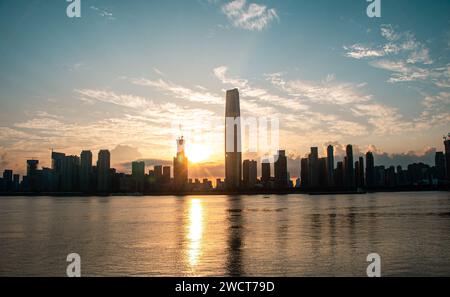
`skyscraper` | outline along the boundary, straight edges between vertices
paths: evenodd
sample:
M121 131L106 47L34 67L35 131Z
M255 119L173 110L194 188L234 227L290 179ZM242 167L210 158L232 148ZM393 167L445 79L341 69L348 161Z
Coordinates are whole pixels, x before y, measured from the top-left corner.
M334 147L331 145L330 144L327 148L327 168L328 182L328 186L333 186L334 184Z
M243 186L248 189L250 189L254 188L257 182L257 162L253 160L244 160L243 165Z
M277 156L275 156L274 172L275 176L275 184L278 189L283 189L288 188L289 184L289 181L287 169L287 159L285 150L279 150Z
M52 151L51 157L52 161L52 168L51 166L52 172L52 191L56 192L61 190L62 188L62 183L63 165L65 154Z
M366 155L366 186L369 188L371 188L375 186L375 172L374 157L372 152L367 152Z
M185 141L182 136L181 138L177 139L177 156L173 159L174 175L174 188L179 191L184 189L188 181L188 159L185 154Z
M109 193L110 191L110 162L111 156L109 151L107 150L100 150L98 154L97 166L98 178L97 189L98 187L98 192L103 193Z
M435 158L436 178L440 181L445 180L446 175L445 156L443 152L436 152L435 157Z
M78 156L65 156L63 160L62 173L63 171L62 178L62 191L67 192L74 192L78 191L79 178L79 174L80 160Z
M27 175L28 181L29 191L33 192L37 192L38 190L39 183L38 172L38 167L39 161L37 160L27 160Z
M348 187L353 188L355 185L354 170L353 149L352 145L348 144L346 148L346 157L344 166L345 172L344 177L345 185Z
M241 140L241 129L240 110L239 93L238 89L228 90L226 94L225 127L225 179L227 190L235 190L240 187L242 175L242 163Z
M270 160L264 159L266 160L262 160L261 168L262 172L261 180L263 184L267 185L268 184L271 178L271 165L269 161Z
M87 150L83 151L82 150L80 157L81 157L80 168L80 188L82 192L86 193L92 191L91 181L92 179L92 152Z
M132 176L134 183L135 187L134 191L135 190L142 193L144 189L145 169L145 162L141 161L136 161L132 162Z
M316 147L311 147L311 151L309 155L308 162L308 174L309 172L308 181L309 187L316 188L319 186L319 165L318 148Z
M301 187L304 188L308 188L309 186L309 171L308 158L302 158L301 161L300 167L301 183Z

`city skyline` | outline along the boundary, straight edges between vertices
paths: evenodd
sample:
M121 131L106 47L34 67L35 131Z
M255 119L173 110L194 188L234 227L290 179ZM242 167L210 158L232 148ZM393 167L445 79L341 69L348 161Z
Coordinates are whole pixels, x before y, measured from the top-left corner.
M209 126L209 122L222 122L224 100L223 90L237 87L240 91L242 116L272 115L280 119L280 147L286 150L288 166L293 177L299 175L296 163L307 154L312 143L319 146L319 156L325 155L328 144L334 144L337 161L344 156L346 143L353 144L355 159L371 149L381 164L404 165L422 161L431 165L436 151L441 151L442 136L447 134L450 121L449 98L450 33L446 11L450 10L449 1L436 1L431 5L423 1L384 1L382 19L369 19L365 13L367 2L342 1L338 3L317 1L171 1L156 4L148 1L135 1L131 8L119 1L97 1L82 3L83 13L81 19L69 19L65 14L66 3L42 3L38 6L25 1L0 4L0 17L2 44L0 87L0 170L9 169L25 174L25 161L32 157L41 160L40 166L51 167L47 156L50 148L74 155L86 148L111 150L112 165L125 172L131 172L131 160L139 159L171 164L176 144L173 140L182 133L189 140L186 155L198 167L191 172L196 177L224 176L224 152L223 125ZM261 13L244 20L252 11L249 7L258 8ZM244 147L242 159L255 159L254 154L247 154ZM414 22L419 16L427 25Z

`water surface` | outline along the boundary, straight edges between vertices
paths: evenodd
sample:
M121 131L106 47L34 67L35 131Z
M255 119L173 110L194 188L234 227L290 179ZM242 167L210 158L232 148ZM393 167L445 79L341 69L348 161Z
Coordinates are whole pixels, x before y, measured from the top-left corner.
M81 256L82 276L366 276L366 258L369 253L377 252L382 257L382 276L450 276L450 192L423 192L418 193L382 193L363 195L316 196L300 195L276 196L199 196L177 197L97 197L84 198L70 197L0 197L0 276L65 276L67 254L75 252Z

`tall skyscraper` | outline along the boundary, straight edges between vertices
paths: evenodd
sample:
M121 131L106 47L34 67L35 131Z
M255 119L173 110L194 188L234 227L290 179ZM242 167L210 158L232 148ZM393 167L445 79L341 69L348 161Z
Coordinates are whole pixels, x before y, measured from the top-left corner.
M364 168L364 158L361 156L359 159L359 170L358 168L359 174L358 183L360 187L364 187L365 185Z
M308 162L308 166L309 166L308 170L309 174L308 179L309 187L316 188L319 186L319 165L318 148L316 147L311 147L311 151L309 155Z
M171 170L170 166L164 166L163 169L163 177L162 184L166 185L170 183L171 177Z
M330 144L327 148L327 168L328 182L328 186L333 186L334 184L334 147L331 145Z
M262 172L261 179L262 183L266 185L268 184L271 178L271 165L269 160L265 159L263 161L262 159L261 168Z
M38 190L39 184L38 171L38 167L39 161L37 160L27 160L27 175L28 181L29 191L33 192L37 192Z
M243 165L243 186L248 189L250 189L254 188L257 182L257 162L253 160L244 160Z
M440 181L445 180L446 176L445 156L446 155L442 152L436 152L435 157L435 158L436 178Z
M345 170L344 180L346 186L352 188L355 186L354 169L353 149L352 145L347 145L346 150L346 157L344 166Z
M227 190L235 190L240 187L242 175L242 163L241 140L240 104L239 93L238 89L228 90L226 94L225 127L225 179Z
M375 185L375 172L374 157L372 152L367 152L366 155L366 186L369 188L373 188Z
M135 161L133 162L132 163L132 176L134 183L135 187L134 187L137 192L141 192L141 194L144 190L145 170L145 162L141 161Z
M187 184L188 180L188 159L185 154L185 141L183 137L177 139L177 156L173 159L174 177L174 188L179 191L184 189Z
M67 192L74 192L78 191L79 180L79 176L80 160L78 156L65 156L63 160L62 173L63 171L62 178L62 191Z
M308 188L309 186L309 171L308 158L302 158L301 161L300 167L301 183L301 187L304 188Z
M97 184L98 192L103 193L109 193L111 188L110 181L111 181L110 172L110 164L111 156L109 151L107 150L100 150L98 154L97 166L98 180Z
M63 165L65 155L64 153L60 153L52 151L51 157L52 161L52 168L51 166L52 172L52 191L56 192L62 190L62 185Z
M4 191L8 191L6 192L12 191L14 187L13 186L13 171L11 170L4 170L3 175Z
M289 184L289 179L287 169L287 159L285 150L279 150L277 156L275 156L274 172L275 176L275 184L278 189L283 189L288 188Z
M91 184L93 171L92 168L92 152L87 150L84 151L82 151L80 157L81 157L80 166L80 188L82 192L87 193L91 191L92 191L92 182Z

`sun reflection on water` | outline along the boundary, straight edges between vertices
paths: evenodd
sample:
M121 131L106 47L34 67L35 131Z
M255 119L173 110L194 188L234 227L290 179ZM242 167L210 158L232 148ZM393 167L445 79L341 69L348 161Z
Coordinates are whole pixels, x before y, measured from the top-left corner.
M201 253L201 248L203 232L203 209L202 205L201 200L197 199L193 199L190 203L189 214L189 221L187 238L189 242L188 253L189 258L189 262L192 268L198 264L199 257Z

